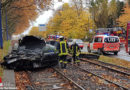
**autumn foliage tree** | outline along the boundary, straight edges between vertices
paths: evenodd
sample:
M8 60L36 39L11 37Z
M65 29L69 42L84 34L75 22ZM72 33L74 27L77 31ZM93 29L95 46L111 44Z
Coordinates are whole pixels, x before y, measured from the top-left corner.
M125 28L125 30L128 22L129 20L130 22L130 7L128 3L127 2L124 8L124 12L122 13L125 13L121 15L118 20L119 22L119 26L121 26Z
M118 0L90 0L90 3L89 10L92 15L94 21L97 27L99 28L114 27L116 24L116 19L121 15L120 11L121 13L123 6L123 2L122 2Z
M32 27L29 33L29 35L32 35L41 37L46 38L46 31L39 31L39 27Z
M85 11L81 11L79 15L79 12L78 14L75 6L69 6L69 4L65 3L62 8L63 9L58 10L55 14L53 18L50 20L47 26L48 27L47 30L47 34L57 34L62 35L69 38L84 38L89 31L90 27L92 29L94 24L93 21L90 16L90 13L89 13Z
M50 4L51 0L2 0L1 4L3 5L1 6L2 12L2 28L3 26L5 33L6 31L5 32L6 24L5 22L6 18L7 15L7 21L9 34L11 35L12 33L19 34L26 30L30 25L30 22L34 21L37 18L38 14L46 8L46 6Z

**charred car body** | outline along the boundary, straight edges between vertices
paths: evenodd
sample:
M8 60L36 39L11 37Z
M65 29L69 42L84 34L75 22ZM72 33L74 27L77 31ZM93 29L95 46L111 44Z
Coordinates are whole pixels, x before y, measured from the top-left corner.
M58 52L54 46L47 44L46 43L44 39L33 36L27 36L23 37L23 38L19 40L19 45L17 49L16 50L12 50L12 52L6 56L4 58L4 62L1 64L3 65L7 67L7 68L14 69L31 69L44 67L48 67L53 66L58 64Z

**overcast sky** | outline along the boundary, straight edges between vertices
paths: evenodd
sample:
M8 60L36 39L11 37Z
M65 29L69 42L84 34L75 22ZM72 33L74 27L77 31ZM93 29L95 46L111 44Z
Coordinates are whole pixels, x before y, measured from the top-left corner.
M22 34L28 34L32 27L34 26L38 26L40 24L44 24L48 23L49 19L50 18L54 15L53 14L55 11L56 10L60 7L65 3L68 3L70 1L68 0L62 0L62 2L58 2L58 0L54 0L54 9L49 9L48 11L44 11L44 12L40 14L42 15L39 15L37 19L36 20L36 21L30 23L30 27Z
M22 34L28 34L32 27L34 26L38 26L40 24L44 24L48 23L49 19L50 18L54 15L53 14L55 11L56 10L60 7L65 3L69 3L70 0L62 0L62 2L58 2L58 0L54 0L54 10L50 9L48 11L44 11L41 15L39 15L37 19L35 19L37 20L31 23L30 22L30 27ZM119 0L122 1L124 0Z

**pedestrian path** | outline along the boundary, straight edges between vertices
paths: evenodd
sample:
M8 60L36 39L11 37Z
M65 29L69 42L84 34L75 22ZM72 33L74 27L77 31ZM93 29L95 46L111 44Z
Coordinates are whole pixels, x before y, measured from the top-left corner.
M4 90L5 89L11 90L14 89L12 90L16 89L15 79L15 75L14 70L12 70L4 69L3 77L2 81Z

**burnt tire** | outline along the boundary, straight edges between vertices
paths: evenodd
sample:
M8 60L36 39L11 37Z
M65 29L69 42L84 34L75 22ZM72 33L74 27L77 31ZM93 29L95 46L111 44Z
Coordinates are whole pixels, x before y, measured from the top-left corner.
M89 47L87 49L90 54L91 52L91 51Z
M114 55L118 55L118 52L114 52Z

